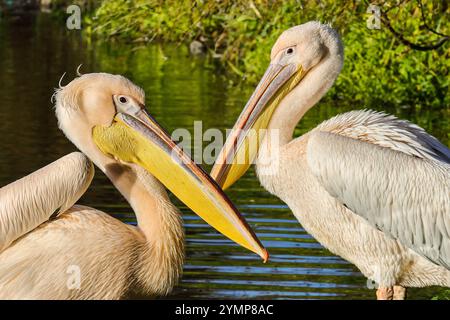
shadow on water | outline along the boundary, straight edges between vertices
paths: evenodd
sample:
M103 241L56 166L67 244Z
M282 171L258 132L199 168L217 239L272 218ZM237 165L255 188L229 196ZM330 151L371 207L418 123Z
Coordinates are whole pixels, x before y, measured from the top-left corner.
M225 79L204 66L201 60L190 58L184 46L163 46L156 44L136 50L117 44L94 44L83 38L79 32L66 30L63 23L53 21L43 14L9 21L0 20L0 166L0 185L5 185L35 170L75 149L58 130L50 99L54 88L63 72L68 72L64 83L74 77L77 66L82 63L82 72L106 72L123 74L145 89L147 106L152 115L170 132L177 128L186 128L192 132L194 121L203 120L203 129L218 128L223 130L232 126L253 88L249 86L229 87ZM304 231L284 204L261 188L252 169L248 174L229 191L229 195L249 221L271 254L271 261L266 264L217 233L175 199L174 200L184 213L187 238L187 261L182 282L169 298L198 298L355 299L373 298L374 292L366 288L366 280L355 267L326 250ZM125 222L135 224L135 218L128 205L103 174L98 169L93 184L82 199L82 203L108 212ZM438 112L425 112L419 115L405 109L385 109L387 111L417 122L447 144L446 122ZM340 103L339 107L323 104L311 110L295 132L301 134L331 116L355 108ZM429 298L440 289L434 288L411 291L410 298ZM384 106L370 106L381 111Z

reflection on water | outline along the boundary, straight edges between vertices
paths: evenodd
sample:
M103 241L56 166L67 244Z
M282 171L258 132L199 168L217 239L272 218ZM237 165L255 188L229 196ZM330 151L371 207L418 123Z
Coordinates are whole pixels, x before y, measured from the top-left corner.
M203 129L231 127L252 91L252 87L228 87L226 80L198 60L190 58L185 46L166 46L154 45L134 51L129 47L113 44L109 46L89 43L75 31L66 31L63 23L52 21L43 15L9 22L0 21L0 185L4 185L17 179L74 150L58 129L50 100L53 90L63 72L68 72L68 81L74 76L76 67L82 63L82 72L107 72L124 74L145 89L147 106L152 115L170 132L177 128L186 128L192 132L194 120L203 120ZM183 280L169 298L259 298L296 299L301 298L330 299L350 299L373 298L374 292L366 288L366 280L355 267L330 253L303 230L285 205L262 189L252 171L229 190L229 195L254 228L271 255L270 263L262 264L258 257L247 252L214 231L175 199L184 214L187 238L187 261ZM98 169L93 184L80 202L112 214L126 223L135 223L135 218L129 207L103 174ZM387 109L383 106L369 106L374 109L385 110L418 123L447 144L447 120L438 112L413 113L408 109ZM321 121L339 113L355 108L340 101L339 106L323 105L310 111L297 130L298 134L311 129ZM439 288L412 290L409 298L430 298Z

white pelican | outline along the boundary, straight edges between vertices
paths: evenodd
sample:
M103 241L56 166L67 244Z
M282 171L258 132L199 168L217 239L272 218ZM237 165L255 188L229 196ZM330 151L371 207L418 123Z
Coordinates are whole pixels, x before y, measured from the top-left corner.
M239 213L213 180L199 167L192 162L144 109L144 92L124 77L110 74L88 74L77 78L56 93L56 113L61 130L83 153L72 153L33 173L0 189L0 299L115 299L168 294L181 276L184 253L184 233L180 213L169 200L163 184L203 219L229 238L267 259L267 253ZM98 210L74 204L86 190L92 180L94 169L90 159L100 168L129 202L136 215L138 227L127 225Z
M284 201L304 228L329 250L356 265L364 275L378 284L377 297L381 299L404 299L407 287L419 287L435 285L450 286L450 150L418 126L386 114L370 111L354 111L339 115L325 122L301 137L293 139L293 130L302 117L330 88L340 72L343 62L343 48L339 35L329 26L314 21L292 28L282 33L272 49L270 66L242 112L216 162L211 174L223 188L227 188L243 175L254 158L258 179L266 189ZM279 140L272 134L259 135L262 139L257 140L255 132L266 128L279 134ZM240 161L247 156L249 161Z

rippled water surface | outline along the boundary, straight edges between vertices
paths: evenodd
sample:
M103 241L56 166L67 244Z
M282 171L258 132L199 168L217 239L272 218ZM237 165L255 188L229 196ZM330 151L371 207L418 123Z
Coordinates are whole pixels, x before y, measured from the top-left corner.
M146 103L151 114L170 132L177 128L186 128L192 132L194 120L203 120L203 130L210 128L231 128L253 87L231 86L212 66L214 61L207 63L189 56L185 46L163 46L157 44L135 50L130 47L116 44L102 45L89 42L77 32L66 31L63 23L44 16L37 16L0 22L0 187L15 180L74 150L74 146L58 130L50 98L62 72L68 72L64 83L74 77L77 66L82 63L82 72L107 72L124 74L146 90ZM248 220L271 254L271 261L264 265L257 257L225 239L174 199L183 212L187 237L187 260L182 281L169 298L200 298L361 299L374 297L374 291L368 289L366 280L353 265L332 254L313 239L294 218L287 206L261 188L252 170L227 193ZM97 170L93 184L80 202L107 212L127 223L135 223L135 218L130 208L104 175ZM446 120L440 114L431 112L413 113L407 108L385 110L418 123L447 144ZM360 106L347 106L339 101L339 106L321 105L309 112L297 129L298 134L311 129L324 119ZM409 298L431 298L440 288L412 289ZM385 106L363 106L381 110Z

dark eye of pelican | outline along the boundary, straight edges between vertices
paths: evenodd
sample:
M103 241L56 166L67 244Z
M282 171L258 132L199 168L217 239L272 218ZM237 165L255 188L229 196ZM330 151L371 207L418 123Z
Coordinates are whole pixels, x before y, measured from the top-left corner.
M294 50L292 49L294 48L288 48L286 52L288 54L292 54Z
M122 96L120 97L119 98L119 102L123 104L127 103L127 99L123 96Z

